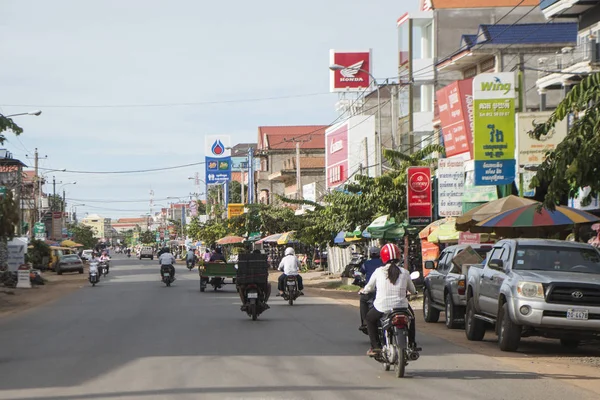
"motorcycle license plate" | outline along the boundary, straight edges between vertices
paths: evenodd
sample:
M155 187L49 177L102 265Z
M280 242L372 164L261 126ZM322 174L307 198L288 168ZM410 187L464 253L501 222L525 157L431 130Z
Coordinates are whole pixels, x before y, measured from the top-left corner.
M292 281L286 283L288 284L286 285L290 286L294 286L296 283Z
M586 309L568 309L566 318L572 320L588 320L589 315L589 311Z
M163 273L163 276L166 277L170 277L170 274L168 273Z
M258 297L258 293L248 293L247 297L250 299L257 299Z

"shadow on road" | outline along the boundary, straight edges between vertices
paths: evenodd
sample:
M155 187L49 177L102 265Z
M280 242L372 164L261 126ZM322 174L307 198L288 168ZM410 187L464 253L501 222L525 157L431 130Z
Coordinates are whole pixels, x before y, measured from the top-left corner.
M466 370L455 370L451 371L433 370L418 370L416 371L410 371L407 377L414 378L427 378L459 380L500 380L504 379L509 380L526 380L549 379L574 380L600 380L600 378L591 376L581 375L559 374L542 374L517 371L518 372L504 371Z

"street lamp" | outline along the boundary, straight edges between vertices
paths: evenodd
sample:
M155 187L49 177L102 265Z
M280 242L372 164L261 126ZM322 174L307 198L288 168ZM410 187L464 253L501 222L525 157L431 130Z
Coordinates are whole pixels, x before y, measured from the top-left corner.
M64 213L66 206L66 192L64 188L64 186L77 184L77 182L76 181L72 181L74 182L65 183L60 186L59 189L60 191L60 188L63 188L63 208L62 206L63 210L62 210Z
M38 116L43 112L40 110L36 110L32 111L21 113L12 114L8 115L4 115L0 114L0 116L5 116L3 117L9 118L17 116L22 116L27 115L34 116Z
M358 70L365 73L369 75L372 80L377 92L377 101L378 105L377 109L378 123L378 146L379 148L377 153L379 160L378 171L379 169L379 175L381 175L382 166L381 155L381 144L382 126L381 109L380 86L377 82L376 78L367 70L360 68ZM329 66L329 70L336 71L340 71L348 67L338 64L333 64Z

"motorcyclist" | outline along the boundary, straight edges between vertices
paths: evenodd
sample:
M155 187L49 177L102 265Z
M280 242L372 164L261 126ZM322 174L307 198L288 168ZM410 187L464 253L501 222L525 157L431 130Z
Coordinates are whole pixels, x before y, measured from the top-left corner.
M302 277L299 273L300 267L300 263L297 257L296 257L294 249L292 247L288 247L285 251L285 255L280 262L278 270L283 272L278 279L278 286L279 292L278 296L283 295L284 291L285 284L287 276L296 276L298 284L299 294L303 296L303 282Z
M162 274L163 267L168 268L171 275L172 280L174 281L175 279L175 270L174 266L176 262L176 260L174 256L170 253L170 249L168 247L164 247L162 253L159 257L159 263L161 267L161 272ZM162 275L161 278L162 280Z
M256 283L264 293L264 305L265 309L269 309L271 307L267 303L270 297L271 291L271 285L270 281L265 283ZM238 284L237 287L238 291L242 304L241 311L247 311L246 300L246 290L247 284ZM261 254L260 250L254 250L251 254ZM238 269L238 264L235 265L236 269Z
M195 259L196 257L193 249L189 249L187 252L186 257L186 266L191 269L195 266ZM190 267L191 264L191 268Z
M366 283L370 281L371 277L375 270L383 265L383 264L380 258L380 249L374 246L369 248L369 253L370 259L364 262L360 268L361 273L365 274ZM367 329L365 322L366 320L366 316L375 298L375 292L371 292L360 295L360 310L361 324L359 327L360 330L366 333Z
M99 278L98 264L100 261L96 252L92 252L92 254L89 263L89 272L90 274L94 272L96 273Z
M373 304L373 308L369 310L366 316L366 321L371 347L367 354L372 357L378 355L381 351L381 345L378 333L378 325L380 320L384 313L399 308L407 308L414 315L407 298L407 293L416 294L416 289L407 270L403 268L399 265L402 254L397 245L388 242L381 250L380 254L381 260L385 265L375 270L365 288L360 291L360 293L368 293L376 291L376 296ZM413 317L409 329L409 345L416 350L416 341L415 343L416 329Z
M110 263L109 264L110 258L105 250L104 252L103 250L101 257L100 255L99 261L105 263L106 273L109 273L109 269Z

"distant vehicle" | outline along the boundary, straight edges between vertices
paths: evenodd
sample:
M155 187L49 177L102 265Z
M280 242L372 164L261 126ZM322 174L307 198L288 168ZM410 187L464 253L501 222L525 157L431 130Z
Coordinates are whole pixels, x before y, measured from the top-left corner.
M498 337L498 345L502 351L516 351L522 337L539 336L558 339L565 348L576 348L582 340L600 338L600 252L591 245L573 242L537 239L504 239L494 245L482 268L469 268L467 280L467 303L465 328L467 339L474 341L482 341L488 325L495 326Z
M139 253L138 257L141 261L142 258L148 258L152 260L154 259L154 252L153 248L149 246L144 246L146 247L142 247Z
M423 299L423 308L424 318L426 322L438 322L439 316L441 311L445 311L446 327L453 330L463 324L466 307L466 278L461 269L457 265L453 263L454 258L470 245L462 244L450 246L444 249L436 261L425 261L425 268L431 271L425 278L424 282ZM486 255L492 248L492 244L473 244L469 246L485 260Z
M75 250L72 248L66 247L50 246L50 252L51 250L50 259L48 265L48 269L56 271L59 261L62 256L67 255L75 254Z
M56 273L60 276L63 272L72 271L77 271L81 274L84 274L83 262L79 256L75 254L70 254L61 256L55 269Z
M83 250L81 256L82 259L86 261L90 261L92 257L93 251L94 250L89 249L87 250Z

